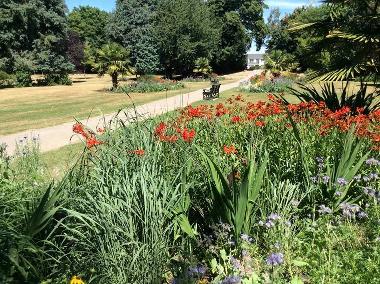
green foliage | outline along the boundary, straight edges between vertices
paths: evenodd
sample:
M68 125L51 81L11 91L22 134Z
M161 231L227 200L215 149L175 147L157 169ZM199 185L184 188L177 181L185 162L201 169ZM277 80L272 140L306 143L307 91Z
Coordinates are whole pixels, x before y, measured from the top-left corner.
M81 39L96 47L99 47L107 43L108 37L106 31L106 26L110 19L110 15L106 12L99 9L95 7L85 6L79 6L81 7L76 7L67 15L69 29L79 35Z
M23 71L19 71L15 73L16 82L16 86L19 87L28 87L32 86L32 84L31 73Z
M296 96L302 101L309 102L324 102L328 108L333 111L336 111L344 107L348 107L351 112L355 113L360 110L367 114L380 109L380 103L377 99L378 93L379 93L377 89L371 90L365 83L360 83L360 87L357 91L354 87L350 89L350 83L346 81L346 84L342 83L342 91L337 91L334 83L325 83L317 89L316 87L299 84L300 90L292 88L291 93Z
M224 176L222 171L206 154L201 148L197 148L202 156L207 162L213 182L212 190L213 202L213 211L218 215L214 216L215 220L220 220L231 225L233 229L235 240L240 240L241 233L248 233L253 224L252 217L253 209L253 205L258 197L264 180L265 171L269 160L268 157L268 153L264 154L264 159L259 167L255 161L250 161L246 171L239 185L234 176L234 170L232 171L228 181Z
M15 82L15 78L14 76L9 74L5 72L0 70L0 87L6 87L13 86Z

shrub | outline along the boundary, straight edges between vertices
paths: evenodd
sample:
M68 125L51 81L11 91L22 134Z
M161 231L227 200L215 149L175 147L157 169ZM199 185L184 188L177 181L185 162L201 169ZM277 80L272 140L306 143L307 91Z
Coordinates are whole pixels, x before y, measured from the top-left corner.
M176 81L168 80L164 80L162 79L158 81L154 81L146 78L147 77L143 77L143 79L139 79L138 81L128 85L121 86L115 90L117 91L115 92L132 93L140 93L157 92L173 90L176 90L184 88L184 83Z
M275 78L270 80L266 79L263 81L259 83L249 86L248 91L248 92L257 93L282 93L288 91L290 87L291 88L294 83L294 81L290 79L283 77L278 77L280 78Z
M14 75L11 75L5 72L0 70L0 87L9 87L14 85L15 83L15 79Z
M47 74L44 79L43 82L43 84L48 86L59 85L72 85L72 80L69 78L68 74Z
M31 73L22 71L17 71L15 75L16 79L16 86L19 87L31 87L32 85Z

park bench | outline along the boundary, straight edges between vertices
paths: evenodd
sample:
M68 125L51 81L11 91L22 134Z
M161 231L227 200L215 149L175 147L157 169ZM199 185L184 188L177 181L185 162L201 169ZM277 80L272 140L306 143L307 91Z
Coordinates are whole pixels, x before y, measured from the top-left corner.
M203 99L205 100L209 100L214 99L219 97L220 83L217 83L213 82L211 88L209 89L203 89Z

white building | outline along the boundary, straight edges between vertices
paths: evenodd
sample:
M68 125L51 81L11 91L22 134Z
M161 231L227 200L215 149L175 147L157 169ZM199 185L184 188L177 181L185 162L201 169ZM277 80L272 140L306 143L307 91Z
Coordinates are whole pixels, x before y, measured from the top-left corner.
M259 66L261 67L265 65L264 54L247 54L247 69L248 69L253 66Z

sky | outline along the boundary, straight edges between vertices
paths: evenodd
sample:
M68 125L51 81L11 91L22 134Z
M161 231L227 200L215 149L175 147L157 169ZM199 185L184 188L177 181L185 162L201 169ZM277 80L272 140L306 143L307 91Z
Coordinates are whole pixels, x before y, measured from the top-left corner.
M281 15L290 14L295 8L300 7L306 5L317 5L320 0L265 0L265 2L269 7L269 9L265 10L264 14L264 18L267 19L271 9L278 7L280 9ZM108 11L112 11L115 7L115 0L66 0L66 3L70 11L75 7L88 5L100 8L100 9ZM249 53L256 53L256 49L253 43L251 50L250 49ZM262 53L266 50L262 49L259 53Z

